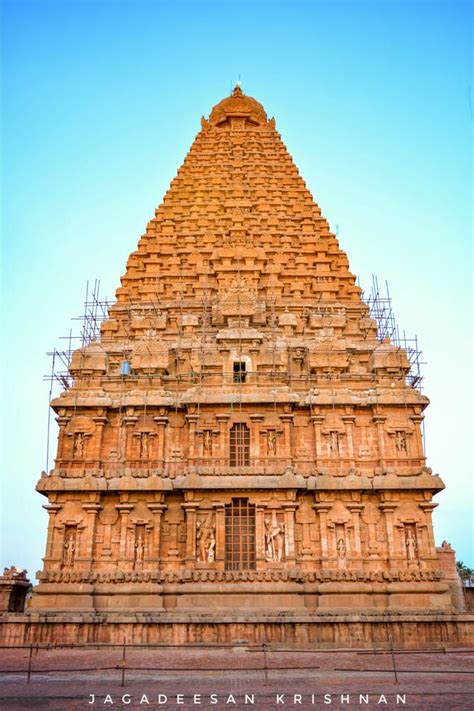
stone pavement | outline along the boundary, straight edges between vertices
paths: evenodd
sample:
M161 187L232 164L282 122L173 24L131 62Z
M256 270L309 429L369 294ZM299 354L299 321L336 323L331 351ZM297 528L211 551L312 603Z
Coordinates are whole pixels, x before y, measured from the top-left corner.
M73 649L0 649L0 709L7 711L46 709L53 711L77 711L87 709L161 709L165 711L227 709L267 711L271 709L381 709L409 709L444 711L473 709L474 650L451 650L435 652L400 652L395 654L398 684L395 679L392 654L386 652L323 650L279 650L238 647L228 648L126 648L124 687L121 685L123 648L117 647ZM31 674L29 684L26 675L31 654Z

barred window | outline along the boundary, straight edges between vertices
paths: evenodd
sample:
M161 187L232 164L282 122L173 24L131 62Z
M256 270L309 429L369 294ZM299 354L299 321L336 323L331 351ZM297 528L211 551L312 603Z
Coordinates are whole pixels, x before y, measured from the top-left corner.
M233 362L233 382L238 383L246 383L246 363L243 361Z
M247 498L234 498L231 503L225 506L225 564L226 570L251 570L255 569L255 505L249 503Z
M246 466L250 466L250 431L246 424L242 423L235 423L230 430L230 467Z

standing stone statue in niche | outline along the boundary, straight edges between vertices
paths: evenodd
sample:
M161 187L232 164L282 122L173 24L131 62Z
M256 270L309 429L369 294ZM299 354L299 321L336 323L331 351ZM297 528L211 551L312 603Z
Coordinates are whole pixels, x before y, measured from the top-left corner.
M336 544L337 555L338 569L346 569L346 555L347 551L346 544L343 538L339 537Z
M73 457L81 459L84 455L84 434L80 432L74 434L73 449Z
M143 538L141 534L139 534L135 544L135 564L139 564L143 563L144 553L144 542Z
M148 459L149 455L149 438L148 433L142 433L140 441L140 459Z
M66 538L64 544L64 561L65 565L69 567L73 565L75 559L76 543L76 539L75 532L71 531Z
M407 436L405 431L397 431L395 435L395 446L397 451L407 453Z
M408 561L416 561L418 556L417 549L417 543L415 535L409 528L406 532L405 542L407 554Z
M266 558L267 562L281 562L283 558L284 540L284 524L277 520L276 514L274 514L272 518L266 517L264 521L265 525L265 544Z
M197 527L196 534L199 553L199 560L203 562L213 562L215 559L215 547L216 543L215 532L215 524L212 519L212 515L210 512L205 520L197 522Z
M277 435L275 430L270 430L268 433L267 445L268 453L271 457L272 456L276 455L276 447Z
M210 430L206 430L204 433L203 447L204 451L205 454L210 455L212 454L212 434Z

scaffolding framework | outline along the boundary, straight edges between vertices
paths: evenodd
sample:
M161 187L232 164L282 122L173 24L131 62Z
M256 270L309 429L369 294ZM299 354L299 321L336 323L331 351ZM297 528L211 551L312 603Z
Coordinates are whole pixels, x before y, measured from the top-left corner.
M58 384L63 391L69 389L73 383L69 370L72 354L77 348L83 348L100 339L101 323L109 317L109 309L114 305L113 301L100 298L100 280L95 279L92 287L87 281L82 314L71 319L79 324L78 330L71 328L68 336L61 336L60 339L68 342L66 348L55 348L47 354L52 360L51 372L44 376L45 380ZM377 276L372 275L371 289L366 298L363 290L362 297L369 309L369 316L377 322L377 339L381 342L387 339L393 344L406 352L410 366L410 370L407 379L407 384L421 391L423 378L421 370L422 362L417 336L408 337L405 331L400 331L392 306L392 301L387 280L384 284L385 290L381 290ZM210 323L209 303L206 296L204 305L202 326L203 338L200 350L208 348L204 341L205 329ZM276 344L274 306L272 300L272 335L271 341L274 352L279 348ZM140 304L141 308L148 306L156 310L157 303ZM182 337L182 326L178 323L178 342ZM196 374L190 373L190 381L196 384ZM175 378L185 380L184 374L177 374ZM202 372L197 381L202 382ZM278 375L275 365L272 370ZM179 305L182 311L182 298Z

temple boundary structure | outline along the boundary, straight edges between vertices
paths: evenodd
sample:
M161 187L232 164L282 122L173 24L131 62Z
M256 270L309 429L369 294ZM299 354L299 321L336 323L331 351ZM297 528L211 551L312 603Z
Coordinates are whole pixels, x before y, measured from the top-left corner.
M201 128L183 164L129 260L114 302L107 310L97 338L86 338L71 356L63 392L50 403L60 428L54 468L41 476L36 489L46 497L49 522L44 564L26 614L4 613L0 618L2 643L120 643L232 643L237 641L352 647L395 644L405 647L472 644L472 616L464 613L461 586L449 544L436 548L432 525L433 497L445 486L426 464L421 429L427 398L418 390L407 349L379 330L337 240L312 197L263 106L237 87L201 121Z

